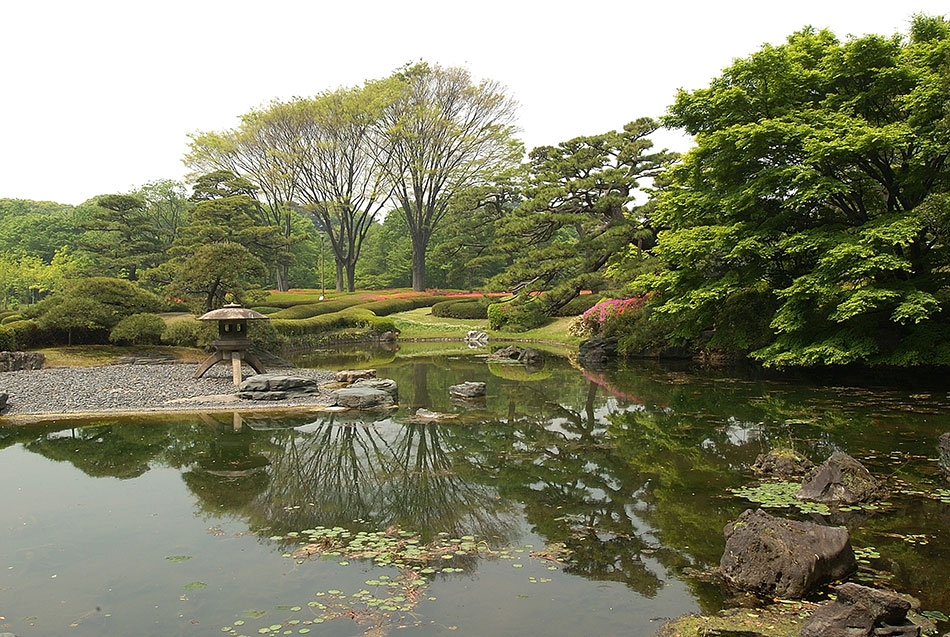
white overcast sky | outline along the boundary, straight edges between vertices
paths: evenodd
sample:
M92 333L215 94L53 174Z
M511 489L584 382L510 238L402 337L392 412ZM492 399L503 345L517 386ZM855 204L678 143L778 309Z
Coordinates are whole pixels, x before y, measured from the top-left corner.
M183 178L188 132L232 128L239 114L277 98L304 96L385 76L404 63L421 59L447 66L463 65L477 78L498 79L520 103L519 122L527 149L614 129L639 116L663 115L678 88L699 89L731 62L808 25L831 28L839 37L906 32L912 13L950 14L947 0L639 1L580 0L575 2L374 0L226 0L120 0L0 0L0 196L77 204L97 194L125 192L157 178ZM665 133L657 144L685 151L689 140L675 133Z

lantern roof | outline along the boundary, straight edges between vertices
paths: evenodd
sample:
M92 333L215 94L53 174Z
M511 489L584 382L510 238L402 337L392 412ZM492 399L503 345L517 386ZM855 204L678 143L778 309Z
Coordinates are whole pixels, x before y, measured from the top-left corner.
M197 318L197 320L211 321L215 320L219 321L224 320L268 320L268 317L260 313L242 306L236 303L229 303L220 308L209 312Z

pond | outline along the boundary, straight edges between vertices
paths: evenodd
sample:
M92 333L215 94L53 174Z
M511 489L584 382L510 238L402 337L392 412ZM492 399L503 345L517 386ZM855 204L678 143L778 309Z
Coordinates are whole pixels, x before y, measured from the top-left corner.
M721 528L752 504L729 490L755 483L749 467L758 454L775 446L790 446L819 462L838 449L857 457L891 488L886 505L854 512L846 522L864 559L858 581L874 581L918 597L924 610L950 613L950 487L938 463L936 438L950 428L948 392L936 379L928 391L851 385L819 386L806 382L651 363L603 372L582 371L554 353L537 369L490 362L456 344L403 344L398 352L339 351L306 357L307 365L335 367L371 366L399 383L398 411L282 417L226 413L64 421L0 430L0 630L19 635L351 635L364 633L569 635L588 634L652 635L664 619L688 612L714 612L728 603L721 589L695 574L718 565L724 545ZM447 387L467 380L486 381L489 396L479 404L452 403ZM445 424L412 422L419 407L458 416ZM779 507L774 512L804 520L822 516Z

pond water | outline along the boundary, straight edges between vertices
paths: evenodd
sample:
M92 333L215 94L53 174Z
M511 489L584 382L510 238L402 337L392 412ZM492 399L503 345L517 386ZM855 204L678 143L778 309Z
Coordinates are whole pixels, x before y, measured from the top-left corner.
M819 462L838 449L848 452L889 483L888 504L831 521L851 527L853 545L867 550L858 581L875 581L919 598L924 609L950 614L950 487L939 466L936 439L950 428L948 389L935 380L927 391L846 385L821 387L804 382L643 363L607 372L585 372L553 354L537 370L491 362L454 344L404 344L399 352L337 352L314 355L301 362L326 367L373 367L399 384L400 408L392 412L284 417L226 413L67 421L0 430L0 630L25 635L397 634L652 635L665 618L688 612L715 612L727 603L722 590L694 575L717 564L723 551L722 527L751 504L729 490L755 483L749 467L759 452L788 445ZM468 380L486 381L489 395L482 403L461 406L448 399L448 386ZM410 417L420 407L459 416L447 424L413 423ZM822 519L818 514L779 508L772 511L800 519Z

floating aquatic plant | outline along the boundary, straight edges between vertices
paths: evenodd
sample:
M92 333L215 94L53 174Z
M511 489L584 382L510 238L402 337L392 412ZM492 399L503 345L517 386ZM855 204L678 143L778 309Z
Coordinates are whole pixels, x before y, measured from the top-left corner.
M817 513L823 515L828 515L832 512L826 504L797 500L794 495L801 487L799 483L789 482L768 482L752 487L743 487L729 490L738 496L759 504L765 508L796 508L804 513Z

